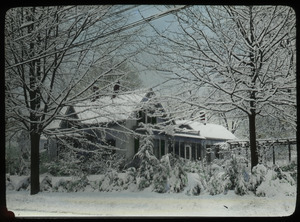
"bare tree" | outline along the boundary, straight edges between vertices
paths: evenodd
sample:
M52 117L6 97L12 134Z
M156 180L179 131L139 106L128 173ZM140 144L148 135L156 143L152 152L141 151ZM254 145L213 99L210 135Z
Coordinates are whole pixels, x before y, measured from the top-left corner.
M86 92L97 82L108 76L132 55L133 50L126 50L126 57L120 56L123 48L128 45L135 35L135 29L122 33L118 30L127 25L127 19L121 14L133 6L116 7L106 6L67 6L14 8L9 10L6 15L5 28L5 106L6 134L20 130L26 130L30 135L31 149L31 194L39 193L39 143L41 135L49 124L56 118L63 108L83 100L90 99L92 95L81 96ZM102 67L101 72L87 84L79 90L75 87L83 80L95 64L102 65L113 58L118 59L117 63L109 67ZM113 83L108 83L101 88L103 95Z
M157 60L155 64L156 70L168 73L169 80L177 84L184 83L190 85L181 90L177 87L175 92L171 97L187 104L191 104L197 109L204 109L216 112L230 112L234 110L247 115L249 123L249 134L251 149L251 168L258 164L258 157L256 143L256 115L278 118L290 124L296 129L296 91L295 58L295 14L292 8L284 6L193 6L176 13L176 21L170 30L160 31L152 26L160 38L152 42L154 47L149 52L157 56ZM190 96L179 96L189 91Z

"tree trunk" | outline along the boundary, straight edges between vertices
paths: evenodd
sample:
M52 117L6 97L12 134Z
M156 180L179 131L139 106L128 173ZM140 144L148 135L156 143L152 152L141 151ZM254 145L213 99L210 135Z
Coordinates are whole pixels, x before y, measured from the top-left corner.
M249 116L249 125L250 143L251 161L251 169L258 164L258 155L256 143L256 126L255 122L256 118L255 119L256 115L254 114L250 115Z
M36 194L40 191L39 174L39 150L40 134L35 132L31 132L30 136L31 142L31 190L30 194L32 195Z

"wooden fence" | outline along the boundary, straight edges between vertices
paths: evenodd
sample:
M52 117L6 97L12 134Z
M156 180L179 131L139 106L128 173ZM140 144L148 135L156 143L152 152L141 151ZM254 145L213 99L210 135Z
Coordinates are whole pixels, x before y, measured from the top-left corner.
M291 162L292 160L292 145L296 145L298 143L297 142L296 138L280 138L278 139L258 139L257 142L257 146L259 154L259 158L260 162L266 162L268 158L268 156L271 157L273 164L275 164L278 157L276 158L276 151L275 147L284 146L287 148L283 148L285 152L288 156L288 161ZM237 141L229 141L225 142L229 145L229 151L232 152L236 152L237 154L245 156L249 161L250 157L250 144L248 140L239 140ZM222 149L220 144L216 145L215 146L215 151L220 152ZM216 156L218 157L221 155L217 154Z

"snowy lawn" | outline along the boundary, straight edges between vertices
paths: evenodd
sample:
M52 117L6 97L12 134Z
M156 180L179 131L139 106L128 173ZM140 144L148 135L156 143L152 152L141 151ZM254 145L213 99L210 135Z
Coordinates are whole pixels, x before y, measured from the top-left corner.
M273 197L258 197L252 194L241 196L236 195L233 191L229 191L227 195L222 194L213 196L208 194L202 194L198 196L189 196L183 193L168 193L162 194L151 192L144 190L145 191L135 192L124 191L118 192L78 192L74 193L54 192L44 192L31 196L28 191L7 191L7 205L8 209L14 212L17 217L36 216L40 217L79 216L176 216L271 216L287 216L293 213L295 208L296 197L280 195Z

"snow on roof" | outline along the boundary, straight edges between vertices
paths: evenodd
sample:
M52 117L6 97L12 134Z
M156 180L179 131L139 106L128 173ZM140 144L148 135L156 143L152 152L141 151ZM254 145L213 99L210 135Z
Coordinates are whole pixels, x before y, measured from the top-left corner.
M229 131L224 127L222 125L212 124L206 123L208 124L204 124L200 122L196 121L181 120L177 120L175 121L177 125L187 125L193 129L191 130L198 131L199 131L199 135L208 139L217 139L232 140L237 138Z
M46 131L48 130L55 129L60 127L61 120L59 119L53 119L50 123L45 129ZM57 113L57 118L64 116L65 116L66 110L67 112L67 107L63 107L60 111L58 115Z
M175 133L174 136L184 137L193 138L200 139L204 139L206 138L200 135L196 135L183 133Z
M94 101L89 100L75 104L73 107L77 116L82 123L87 124L94 124L106 122L120 121L128 119L133 112L137 109L140 103L146 96L147 92L137 91L128 93L116 94L116 98L112 98L112 96L103 96Z

